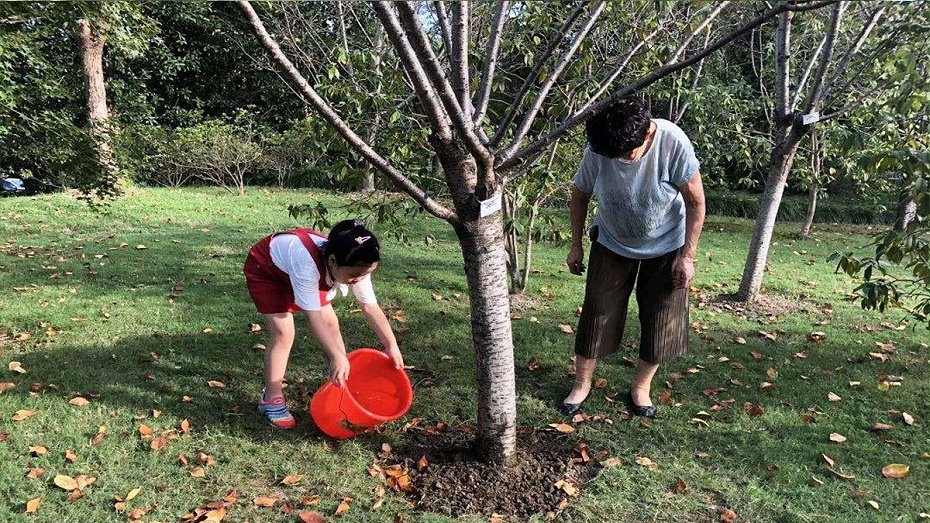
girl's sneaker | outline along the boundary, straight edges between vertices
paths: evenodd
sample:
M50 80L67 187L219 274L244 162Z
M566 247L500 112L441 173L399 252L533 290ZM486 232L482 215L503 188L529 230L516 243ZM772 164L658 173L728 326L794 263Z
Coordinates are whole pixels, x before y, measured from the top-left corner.
M296 423L295 419L287 409L284 396L280 395L274 396L267 398L263 392L258 404L258 409L274 427L284 429L290 429L295 427Z

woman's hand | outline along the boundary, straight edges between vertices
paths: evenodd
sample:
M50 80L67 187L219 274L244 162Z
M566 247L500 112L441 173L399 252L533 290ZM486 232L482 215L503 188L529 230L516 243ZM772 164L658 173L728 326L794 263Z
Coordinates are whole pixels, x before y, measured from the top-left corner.
M398 346L388 347L385 352L392 361L396 369L404 369L404 363L402 355Z
M583 248L579 245L572 245L572 246L566 259L566 264L568 267L571 274L580 275L585 271Z
M674 260L671 273L672 277L673 287L676 289L687 289L694 277L694 262L692 257L678 255Z
M330 370L331 374L330 378L333 383L339 387L343 387L348 379L350 370L350 365L346 355L344 353L338 355L333 358L330 364Z

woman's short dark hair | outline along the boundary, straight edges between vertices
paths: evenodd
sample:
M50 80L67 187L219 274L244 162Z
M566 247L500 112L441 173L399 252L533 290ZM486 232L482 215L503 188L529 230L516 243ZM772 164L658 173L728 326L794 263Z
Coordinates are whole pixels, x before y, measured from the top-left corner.
M651 113L643 100L637 97L627 97L619 100L601 111L586 121L586 134L591 150L596 153L609 158L616 158L635 149L643 144L651 122Z
M328 258L332 254L335 258L336 265L353 267L362 266L369 266L380 262L380 248L379 241L372 232L367 229L360 220L343 220L333 227L323 248L324 258Z

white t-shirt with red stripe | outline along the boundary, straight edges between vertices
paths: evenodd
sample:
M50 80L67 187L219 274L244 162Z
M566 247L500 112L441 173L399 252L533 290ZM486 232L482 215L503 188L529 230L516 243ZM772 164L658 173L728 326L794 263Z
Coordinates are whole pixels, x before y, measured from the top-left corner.
M288 274L292 287L296 304L305 311L321 311L320 290L320 272L307 248L295 234L279 234L272 238L269 249L272 261L276 267ZM373 304L377 302L369 274L354 285L336 284L327 276L327 283L332 287L327 296L328 300L332 301L340 291L343 296L347 295L350 288L360 303ZM319 249L327 239L313 234L308 235Z

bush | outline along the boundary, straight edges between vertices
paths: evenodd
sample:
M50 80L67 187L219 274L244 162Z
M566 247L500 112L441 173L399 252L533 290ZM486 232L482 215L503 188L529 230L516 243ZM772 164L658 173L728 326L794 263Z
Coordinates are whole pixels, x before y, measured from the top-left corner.
M894 213L886 207L875 207L865 203L826 198L818 201L815 222L822 223L877 224L891 224L895 218ZM708 215L713 215L755 219L758 214L760 195L745 192L713 191L709 190L706 194L706 206ZM808 197L804 195L787 195L782 199L777 216L777 221L800 222L804 220L808 206Z

